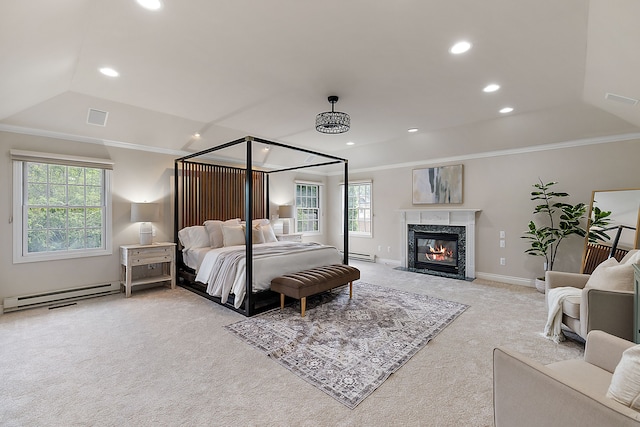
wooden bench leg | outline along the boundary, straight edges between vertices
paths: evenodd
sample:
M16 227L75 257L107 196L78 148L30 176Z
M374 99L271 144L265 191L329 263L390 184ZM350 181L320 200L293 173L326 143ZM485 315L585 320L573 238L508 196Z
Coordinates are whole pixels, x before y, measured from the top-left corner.
M282 312L284 310L285 298L285 294L281 293L280 296L280 306Z
M306 297L302 297L300 301L301 305L301 317L305 317L306 301Z
M349 296L350 294L349 298L351 299L352 298L352 294L353 292L352 287L353 281L350 281L349 284Z

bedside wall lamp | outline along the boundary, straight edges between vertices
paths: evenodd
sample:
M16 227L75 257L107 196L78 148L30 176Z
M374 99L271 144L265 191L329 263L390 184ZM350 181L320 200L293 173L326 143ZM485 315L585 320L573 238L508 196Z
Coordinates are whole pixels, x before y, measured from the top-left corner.
M159 204L155 203L131 203L131 222L141 222L140 229L140 245L150 245L153 241L153 228L150 222L157 222L159 219Z

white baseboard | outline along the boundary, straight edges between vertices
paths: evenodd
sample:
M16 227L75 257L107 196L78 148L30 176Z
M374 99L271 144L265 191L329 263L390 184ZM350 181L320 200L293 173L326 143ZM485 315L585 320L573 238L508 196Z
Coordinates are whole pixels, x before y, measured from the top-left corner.
M535 280L531 279L501 275L494 274L490 273L476 272L476 278L478 279L503 283L515 285L535 288Z

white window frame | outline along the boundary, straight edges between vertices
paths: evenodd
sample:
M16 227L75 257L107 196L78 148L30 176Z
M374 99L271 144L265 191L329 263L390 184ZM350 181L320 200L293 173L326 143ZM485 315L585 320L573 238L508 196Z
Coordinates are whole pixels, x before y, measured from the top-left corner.
M373 184L372 180L359 180L355 181L349 181L349 186L366 184L370 186L370 205L368 209L369 211L369 227L370 231L349 231L349 236L360 237L365 237L372 238L373 236ZM344 214L345 208L344 204L345 198L345 187L344 183L340 184L341 192L341 205L342 209L341 222L341 234L344 235Z
M10 150L13 163L13 215L11 219L13 224L13 260L14 264L23 263L102 256L112 254L112 176L113 162L109 160L35 152L16 150ZM24 185L25 174L24 165L29 162L36 163L46 163L54 165L75 166L100 169L104 170L103 192L104 192L103 202L102 247L93 249L50 251L37 253L28 253L26 249L27 243L26 231L27 217L24 196L25 192Z
M323 184L319 182L306 181L302 181L296 180L294 183L294 201L297 203L294 203L294 215L295 231L298 232L303 233L304 236L311 235L318 235L322 234L323 226L323 219L322 221L323 213L322 207L323 199ZM298 185L315 186L317 187L317 206L318 214L318 231L298 231L298 214L297 195L297 191Z

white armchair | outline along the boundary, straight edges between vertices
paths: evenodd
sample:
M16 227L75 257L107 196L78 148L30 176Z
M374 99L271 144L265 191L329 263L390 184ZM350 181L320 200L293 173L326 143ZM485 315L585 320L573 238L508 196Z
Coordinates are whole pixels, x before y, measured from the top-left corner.
M546 291L544 296L548 299L548 290L559 287L573 287L582 289L580 296L566 298L562 304L562 323L585 340L590 330L601 330L626 340L633 341L634 333L633 327L634 305L633 278L633 268L631 264L635 262L640 255L639 250L633 250L617 265L611 266L615 270L610 280L606 277L612 270L607 270L599 267L592 274L597 276L597 282L605 284L601 286L586 286L592 275L550 271L546 272L545 281Z

